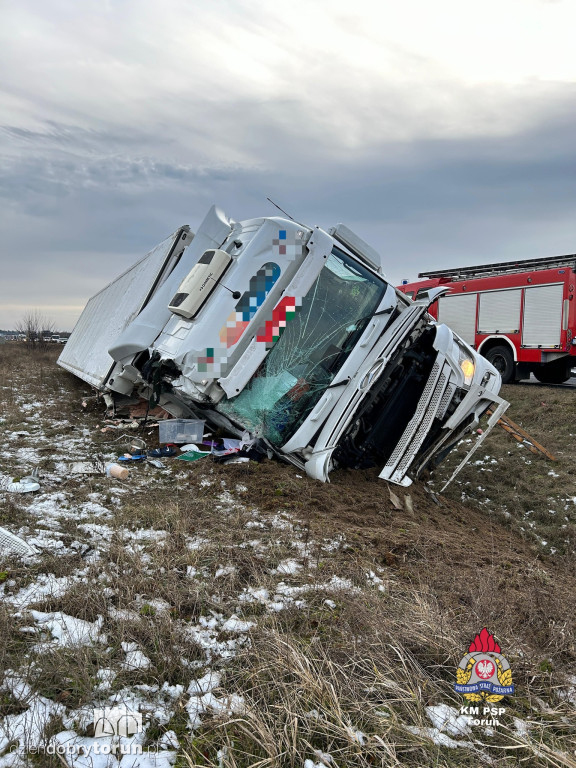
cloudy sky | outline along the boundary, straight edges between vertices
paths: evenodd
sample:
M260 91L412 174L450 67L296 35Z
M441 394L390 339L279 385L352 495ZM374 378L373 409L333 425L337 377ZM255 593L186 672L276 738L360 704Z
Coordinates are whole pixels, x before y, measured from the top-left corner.
M88 298L181 224L197 226L214 201L236 220L277 213L265 199L269 195L297 219L327 228L342 220L381 253L386 274L394 283L433 268L576 252L576 59L573 42L576 14L574 0L290 0L81 0L4 0L0 6L0 229L1 233L0 328L11 328L28 308L37 308L52 318L60 330L70 330Z

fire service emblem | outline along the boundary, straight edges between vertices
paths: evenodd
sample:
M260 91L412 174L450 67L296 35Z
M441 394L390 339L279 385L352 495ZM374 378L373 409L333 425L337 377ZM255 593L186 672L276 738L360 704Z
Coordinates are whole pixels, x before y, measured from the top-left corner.
M457 670L457 681L454 687L456 691L463 694L468 700L477 702L481 701L492 702L500 701L504 696L514 693L510 664L502 653L500 647L496 642L485 626L475 637L469 647L468 652L461 661Z

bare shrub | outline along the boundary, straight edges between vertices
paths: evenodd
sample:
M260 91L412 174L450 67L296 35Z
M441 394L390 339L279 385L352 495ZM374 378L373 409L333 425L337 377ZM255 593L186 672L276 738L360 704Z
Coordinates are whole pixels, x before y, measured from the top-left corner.
M39 349L45 349L49 343L49 339L55 328L55 322L38 309L33 309L27 311L23 316L16 324L16 330L25 336L25 341L28 348L32 350Z

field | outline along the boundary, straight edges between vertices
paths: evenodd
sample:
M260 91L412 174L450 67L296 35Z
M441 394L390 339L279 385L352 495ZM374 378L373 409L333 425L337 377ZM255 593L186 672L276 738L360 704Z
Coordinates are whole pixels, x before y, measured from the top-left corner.
M72 475L71 463L115 460L135 434L157 447L157 429L103 431L104 404L90 396L89 388L54 364L58 349L32 354L17 344L1 345L0 424L0 524L36 546L39 554L22 559L4 555L0 561L0 767L149 768L208 766L223 768L471 767L483 765L576 768L576 574L575 391L529 384L504 387L511 417L558 458L553 463L496 427L472 461L443 494L439 491L455 463L453 456L429 479L402 490L378 480L377 471L335 471L325 486L276 461L223 465L206 458L191 464L166 458L163 470L147 464L132 465L128 481L109 479L102 474ZM511 666L515 692L492 706L506 708L488 723L470 724L460 708L470 704L454 688L457 666L477 633L485 626L494 634ZM94 736L94 710L117 705L144 713L144 729L134 737L117 737L117 755L98 754L97 746L111 741ZM36 467L40 470L41 491L20 496L4 490L9 480L29 474ZM50 743L63 746L58 755L36 748Z

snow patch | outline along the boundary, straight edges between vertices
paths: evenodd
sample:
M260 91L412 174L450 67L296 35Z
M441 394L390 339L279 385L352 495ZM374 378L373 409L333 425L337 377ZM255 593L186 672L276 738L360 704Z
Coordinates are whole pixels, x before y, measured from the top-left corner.
M458 710L446 704L426 706L426 713L435 729L449 734L455 736L462 736L470 733L469 723L469 717L466 715L460 715Z

